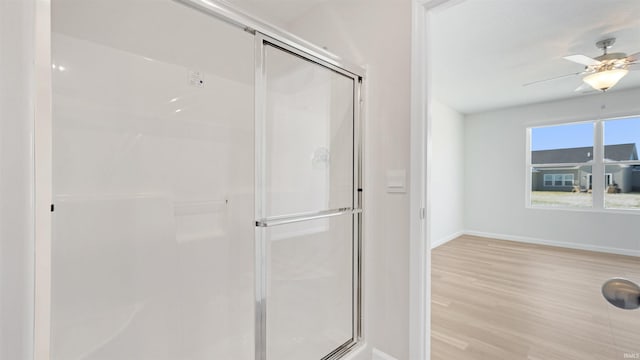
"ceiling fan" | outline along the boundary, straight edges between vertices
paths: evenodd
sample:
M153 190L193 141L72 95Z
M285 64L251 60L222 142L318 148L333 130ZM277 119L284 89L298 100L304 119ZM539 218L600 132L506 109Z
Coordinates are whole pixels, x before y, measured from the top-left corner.
M615 42L616 38L609 38L596 42L596 47L603 50L603 55L593 58L583 55L575 55L565 56L564 59L586 66L583 71L560 76L548 79L531 82L522 86L527 86L539 83L571 76L576 76L585 75L582 79L586 83L576 89L576 91L580 91L584 89L584 85L588 85L594 89L604 92L616 85L630 70L635 70L640 69L640 52L628 56L624 53L609 53L608 50L612 47ZM635 67L630 69L631 65Z

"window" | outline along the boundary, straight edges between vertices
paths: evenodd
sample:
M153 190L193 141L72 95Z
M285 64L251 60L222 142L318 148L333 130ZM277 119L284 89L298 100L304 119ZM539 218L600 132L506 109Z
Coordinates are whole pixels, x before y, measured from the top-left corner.
M640 142L640 116L621 119L612 119L532 128L528 129L530 137L529 159L528 164L530 175L530 206L537 207L591 208L600 209L640 209L640 164L637 147Z
M573 186L574 184L574 174L544 174L544 186L551 187L556 186L554 187Z
M554 186L562 186L563 182L563 175L554 175Z
M602 121L604 152L603 164L605 175L604 208L611 209L640 209L640 163L638 159L637 147L640 143L640 116L635 118L615 119Z
M590 189L588 176L591 172L594 150L594 123L579 123L530 129L531 139L531 144L529 156L530 161L531 183L530 206L553 207L588 208L592 206L592 193L588 190Z
M563 176L564 180L564 182L563 186L573 186L574 179L573 174L567 174Z

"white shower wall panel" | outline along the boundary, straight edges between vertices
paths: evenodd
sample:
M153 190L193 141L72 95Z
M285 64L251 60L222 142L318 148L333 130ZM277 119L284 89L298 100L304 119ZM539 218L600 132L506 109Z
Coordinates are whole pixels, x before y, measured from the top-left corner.
M171 1L53 1L54 191L54 217L52 288L52 359L124 359L148 360L205 359L253 359L254 344L254 261L253 257L254 171L254 36Z

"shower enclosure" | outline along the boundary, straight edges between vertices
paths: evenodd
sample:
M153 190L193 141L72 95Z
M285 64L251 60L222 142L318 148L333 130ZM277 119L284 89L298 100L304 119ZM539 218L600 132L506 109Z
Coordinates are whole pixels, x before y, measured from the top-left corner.
M361 331L361 171L360 92L362 73L257 22L213 2L197 1L144 0L53 0L52 7L53 133L53 218L51 359L134 359L138 360L217 359L337 359L359 343Z

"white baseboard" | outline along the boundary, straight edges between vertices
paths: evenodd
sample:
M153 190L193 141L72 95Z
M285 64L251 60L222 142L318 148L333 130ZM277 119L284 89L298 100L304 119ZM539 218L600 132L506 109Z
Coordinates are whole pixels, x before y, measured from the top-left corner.
M625 249L601 246L586 244L582 244L567 242L554 241L528 237L482 232L470 230L466 230L463 234L468 235L490 238L500 240L506 240L526 243L551 246L599 252L623 255L640 257L640 250Z
M397 360L396 358L381 351L375 348L372 351L372 360Z
M448 242L461 236L465 234L465 232L464 231L460 231L445 237L436 240L431 242L431 249L434 249Z

